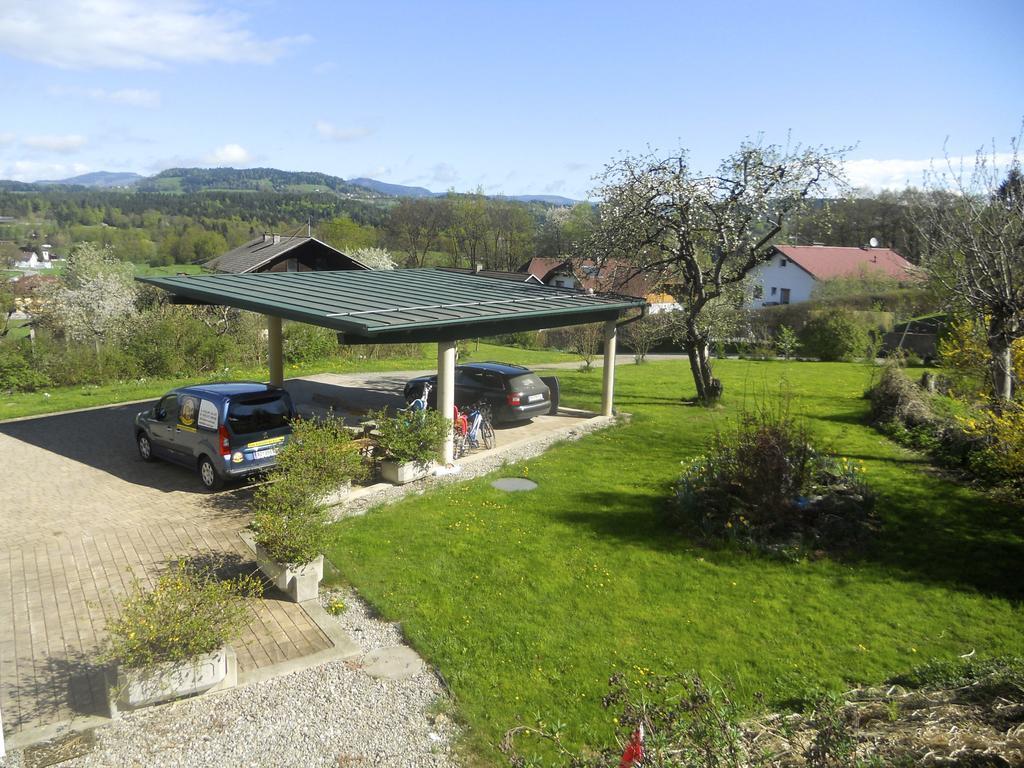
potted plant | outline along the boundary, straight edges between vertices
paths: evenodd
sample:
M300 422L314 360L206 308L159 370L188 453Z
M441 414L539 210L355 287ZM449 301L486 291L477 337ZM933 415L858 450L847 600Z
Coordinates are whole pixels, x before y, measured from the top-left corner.
M386 481L396 484L404 484L425 476L431 465L442 459L444 444L448 438L451 425L438 411L423 410L390 416L384 411L369 414L376 423L377 439L384 456L381 465L381 474Z
M271 482L259 488L255 495L255 517L250 527L254 533L258 568L295 602L316 599L323 575L323 553L328 523L327 508L339 502L339 491L350 486L352 480L365 474L359 448L340 420L331 418L321 421L294 421L292 439L277 456L277 464L270 477Z
M309 487L300 480L282 473L272 483L262 486L255 494L256 513L250 527L254 534L258 567L273 583L293 601L298 602L317 598L319 584L323 576L323 551L326 537L327 515L325 508L317 504Z
M210 570L195 567L182 560L148 589L136 578L131 594L122 602L119 616L107 624L108 645L104 657L116 665L110 700L111 715L115 718L121 709L132 709L193 694L234 686L236 682L235 656L229 644L246 625L249 616L243 599L261 594L261 583L250 574L229 580L218 580Z

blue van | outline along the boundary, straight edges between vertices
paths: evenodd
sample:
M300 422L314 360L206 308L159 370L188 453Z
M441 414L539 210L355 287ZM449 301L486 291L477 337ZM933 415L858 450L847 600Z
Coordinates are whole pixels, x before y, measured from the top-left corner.
M267 470L275 465L277 453L289 438L295 412L289 393L280 387L254 382L228 382L181 387L168 392L152 407L137 414L134 421L136 442L140 456L145 462L160 458L196 469L204 488L213 491L219 490L227 480L244 478Z

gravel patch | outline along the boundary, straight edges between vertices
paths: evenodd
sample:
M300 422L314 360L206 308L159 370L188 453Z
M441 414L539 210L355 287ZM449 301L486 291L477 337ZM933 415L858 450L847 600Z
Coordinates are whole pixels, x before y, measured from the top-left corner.
M372 678L360 669L357 661L333 661L275 678L211 695L189 699L124 714L121 719L95 729L96 743L87 754L59 764L64 768L137 768L142 765L164 768L253 767L292 768L378 766L429 768L457 765L451 750L458 729L445 713L449 699L436 673L427 666L410 678L395 681ZM326 606L341 597L347 609L334 618L365 652L403 643L399 626L379 620L350 588L321 592L321 602ZM5 768L25 768L33 764L31 749L9 753Z
M336 600L341 600L345 606L345 610L333 618L357 645L365 652L402 644L405 642L400 626L396 623L389 623L378 618L373 610L352 588L346 587L322 588L320 594L321 605L330 613L330 606Z

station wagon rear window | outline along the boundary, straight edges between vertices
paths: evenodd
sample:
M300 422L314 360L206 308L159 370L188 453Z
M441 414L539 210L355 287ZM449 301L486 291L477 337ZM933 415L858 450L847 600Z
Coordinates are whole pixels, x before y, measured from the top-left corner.
M291 415L290 401L285 394L277 393L271 395L232 401L228 410L227 421L232 432L237 435L242 435L273 430L288 426Z

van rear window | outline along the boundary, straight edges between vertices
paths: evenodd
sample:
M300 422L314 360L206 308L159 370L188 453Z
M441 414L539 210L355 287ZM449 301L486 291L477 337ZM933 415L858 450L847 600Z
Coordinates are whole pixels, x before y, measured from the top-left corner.
M227 420L233 434L242 435L273 430L288 426L291 415L290 401L285 394L275 394L271 396L232 401L228 409Z

